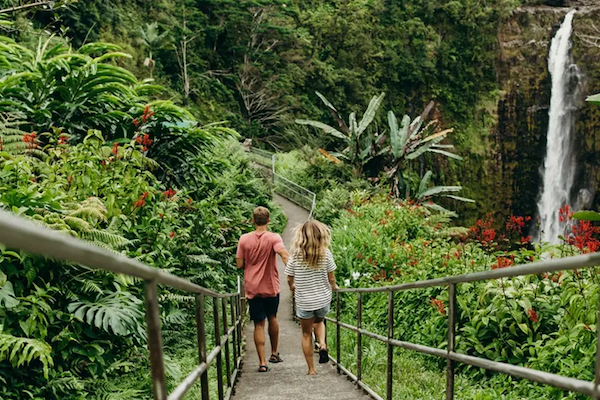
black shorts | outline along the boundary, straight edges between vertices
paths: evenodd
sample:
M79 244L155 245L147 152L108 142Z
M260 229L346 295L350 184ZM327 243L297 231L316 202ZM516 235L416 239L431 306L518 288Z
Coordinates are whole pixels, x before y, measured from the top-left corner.
M248 300L249 307L250 319L255 322L260 322L264 320L268 317L276 315L278 311L279 301L280 296L278 295L274 297L256 297Z

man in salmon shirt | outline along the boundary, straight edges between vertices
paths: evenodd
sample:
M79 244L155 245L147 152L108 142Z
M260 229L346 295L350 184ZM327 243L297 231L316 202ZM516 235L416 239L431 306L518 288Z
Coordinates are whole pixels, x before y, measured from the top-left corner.
M277 319L277 314L279 303L279 275L277 265L276 254L278 254L286 265L289 257L280 235L268 231L268 225L270 221L270 214L268 209L264 207L257 207L253 212L253 220L255 227L255 231L242 235L239 241L236 256L237 268L244 268L245 289L250 311L250 318L255 324L254 339L259 359L259 372L265 372L269 370L265 358L265 319L269 319L268 330L272 351L268 362L275 363L283 361L277 352L278 347L279 327Z

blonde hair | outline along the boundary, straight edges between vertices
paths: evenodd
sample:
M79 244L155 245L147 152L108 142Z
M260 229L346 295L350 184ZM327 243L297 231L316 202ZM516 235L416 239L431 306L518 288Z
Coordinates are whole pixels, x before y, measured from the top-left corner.
M297 256L301 256L303 261L310 268L318 268L320 263L325 256L326 251L330 245L331 237L330 229L324 224L315 220L310 220L297 227L296 232L292 247L292 252Z

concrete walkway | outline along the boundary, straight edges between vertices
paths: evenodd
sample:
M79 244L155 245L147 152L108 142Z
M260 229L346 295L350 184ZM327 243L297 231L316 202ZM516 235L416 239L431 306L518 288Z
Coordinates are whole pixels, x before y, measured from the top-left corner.
M253 339L253 327L251 323L245 329L246 352L243 359L243 365L239 381L236 386L234 399L239 400L329 400L369 399L343 375L338 375L334 366L330 364L318 364L318 357L315 353L315 363L317 370L318 376L308 376L306 363L301 348L301 331L299 325L295 323L292 317L291 293L287 285L283 262L278 258L281 287L281 302L278 316L280 325L279 351L284 362L277 364L269 364L270 371L266 373L258 373L258 360ZM286 247L290 249L294 227L307 220L308 212L280 196L276 196L275 200L282 205L288 218L288 224L282 236ZM265 350L267 357L270 353L270 343L267 335Z

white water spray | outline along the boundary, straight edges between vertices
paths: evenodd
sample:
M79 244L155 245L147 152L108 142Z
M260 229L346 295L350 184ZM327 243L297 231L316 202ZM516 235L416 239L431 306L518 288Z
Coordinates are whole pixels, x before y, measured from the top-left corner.
M538 203L538 211L541 223L540 231L537 236L538 240L554 243L560 242L558 236L563 234L564 224L559 221L558 209L570 203L570 193L574 182L575 164L572 154L573 112L574 106L574 92L570 90L572 78L578 73L570 55L571 43L572 21L576 10L572 10L566 15L562 24L552 40L548 60L548 68L551 76L552 84L546 152L543 171L543 187L541 197Z

